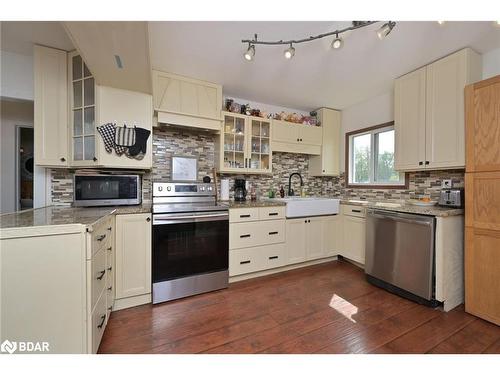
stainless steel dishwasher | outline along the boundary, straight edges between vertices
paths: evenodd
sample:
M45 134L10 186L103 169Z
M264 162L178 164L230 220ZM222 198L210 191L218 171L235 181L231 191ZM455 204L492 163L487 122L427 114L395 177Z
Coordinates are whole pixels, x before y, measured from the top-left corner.
M369 209L367 213L366 230L366 250L365 271L368 281L376 285L415 301L434 306L438 303L434 299L434 253L435 217L373 209Z

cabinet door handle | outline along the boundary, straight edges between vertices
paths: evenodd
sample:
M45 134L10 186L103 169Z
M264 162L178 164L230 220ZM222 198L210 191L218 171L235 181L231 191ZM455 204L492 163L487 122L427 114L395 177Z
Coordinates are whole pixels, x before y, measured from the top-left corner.
M302 142L303 140L301 137L300 141Z
M98 324L97 328L100 329L103 327L106 317L106 314L105 314L101 316L101 321L99 325Z
M146 219L147 222L150 222L151 220L150 216L149 218L148 216Z
M106 270L111 271L112 271L112 267L110 267Z
M107 229L108 231L112 231L112 227L108 227Z
M106 238L106 234L104 234L102 235L97 238L97 241L102 241Z
M274 235L278 234L278 231L272 231L274 232L269 232L269 235Z
M108 251L112 251L112 247L111 246L107 248Z
M108 310L111 311L112 311L112 306L108 307Z
M268 260L278 259L278 256L272 256L268 258L270 259Z
M92 160L95 162L97 161L97 158L95 157L94 156Z
M247 261L240 261L240 263L241 265L246 264L248 264L252 262L249 260L245 260Z
M248 214L244 214L246 215L240 215L240 218L248 218L252 215Z
M240 238L248 238L252 236L249 234L243 234L245 235L240 235Z
M429 165L431 163L429 161L425 161L425 165Z
M65 162L67 160L63 157L61 157L60 160L61 162Z
M419 165L423 165L423 162L421 161L420 160Z
M97 278L97 280L102 280L106 272L106 270L104 270L100 272L100 274Z
M112 291L113 287L111 286L107 288L108 291Z
M269 213L269 216L276 216L279 214L276 212L272 212L274 213Z
M297 138L297 142L301 141L299 139L299 138Z

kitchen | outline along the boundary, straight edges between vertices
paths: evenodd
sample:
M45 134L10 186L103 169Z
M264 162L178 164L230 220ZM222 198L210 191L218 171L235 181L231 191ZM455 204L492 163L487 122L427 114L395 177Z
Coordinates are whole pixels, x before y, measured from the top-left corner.
M42 169L42 193L34 191L34 209L4 213L0 214L1 268L1 342L49 342L51 353L91 354L96 353L500 353L499 242L498 159L500 29L497 21L459 22L360 21L329 23L293 23L280 29L271 24L155 22L53 22L37 25L33 22L1 22L5 45L19 43L24 28L39 31L38 37L22 41L32 47L34 166ZM282 93L283 89L263 85L273 71L266 64L307 64L300 57L302 45L308 53L345 55L346 62L355 58L347 46L372 37L379 57L403 46L391 41L418 40L421 32L443 38L432 52L413 53L402 62L368 73L381 75L363 97L354 95L366 76L356 64L341 98L337 91L328 94L331 106L311 94L325 77L308 77L314 84L302 87L303 93ZM220 57L205 60L205 65L187 63L199 34L214 39L220 31L226 36L220 48L238 52L216 73L207 73L222 63ZM256 79L254 67L269 68L257 84L237 85L236 69L248 69L249 79ZM319 36L330 30L327 51L313 49L308 32ZM290 34L307 38L305 42L259 44L287 37L287 26ZM438 329L432 339L417 339ZM54 33L62 34L57 42L49 42ZM452 29L460 38L446 39ZM344 84L337 75L332 82ZM233 32L242 40L227 37ZM480 345L474 338L483 335Z

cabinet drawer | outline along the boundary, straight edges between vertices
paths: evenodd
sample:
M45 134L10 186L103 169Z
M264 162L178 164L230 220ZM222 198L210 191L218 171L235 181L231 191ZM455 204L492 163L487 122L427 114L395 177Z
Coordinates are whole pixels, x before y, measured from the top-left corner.
M282 244L277 244L260 247L260 252L262 269L269 269L284 266L285 264L286 253L285 248L285 243L280 243Z
M230 224L230 228L229 245L230 249L234 249L264 245L276 243L284 242L285 238L285 220L269 220L264 221L245 223L234 223Z
M112 245L113 229L112 221L111 218L100 225L93 230L92 234L92 255L96 253L102 249L111 245Z
M353 205L343 205L343 211L344 215L350 216L361 217L366 217L366 208L364 207Z
M234 250L229 252L229 276L233 276L252 272L256 272L262 268L262 258L260 255L259 248L252 248L240 249Z
M285 206L274 206L272 207L260 207L259 210L259 216L260 220L267 220L284 219L285 217Z
M105 328L107 316L106 309L106 293L103 293L99 299L92 314L91 321L91 331L92 353L96 353L99 347Z
M232 222L244 222L255 221L259 219L259 208L255 207L253 208L242 208L230 209L229 212L229 221Z
M107 275L106 290L104 294L106 294L106 302L107 314L109 318L109 316L113 308L114 304L115 295L114 278L114 269L108 270Z
M93 308L101 294L106 285L107 276L106 259L106 253L103 249L96 254L90 262L91 274L91 281L90 279L91 287L91 307Z

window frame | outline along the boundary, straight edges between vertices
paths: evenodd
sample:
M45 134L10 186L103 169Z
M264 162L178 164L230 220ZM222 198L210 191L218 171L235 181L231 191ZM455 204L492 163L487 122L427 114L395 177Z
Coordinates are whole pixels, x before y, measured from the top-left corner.
M394 129L394 121L389 122L349 132L345 133L345 184L346 188L375 189L408 189L409 184L408 173L404 171L404 181L401 183L390 184L364 183L351 183L350 180L351 152L351 142L350 140L352 136L357 136L365 134L370 134L382 132L384 128L390 128ZM374 138L372 135L371 144L371 152L373 155L377 151ZM375 170L375 165L373 165L370 172L370 180L374 182ZM370 159L374 161L374 158Z

